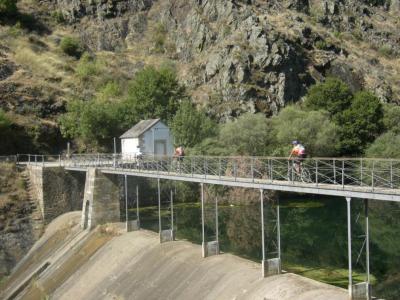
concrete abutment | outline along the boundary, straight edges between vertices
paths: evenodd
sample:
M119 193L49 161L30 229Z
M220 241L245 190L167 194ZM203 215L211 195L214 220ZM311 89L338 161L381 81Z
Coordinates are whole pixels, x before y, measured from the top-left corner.
M91 229L99 225L107 223L120 222L120 191L118 175L114 175L104 174L100 171L94 168L89 168L86 173L85 189L82 207L82 217L81 226L85 229Z

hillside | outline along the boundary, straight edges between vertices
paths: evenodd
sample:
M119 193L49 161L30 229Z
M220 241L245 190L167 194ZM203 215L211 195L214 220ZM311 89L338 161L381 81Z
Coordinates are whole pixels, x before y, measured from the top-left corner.
M365 89L374 92L382 102L400 103L400 36L399 1L336 0L314 1L303 0L269 1L230 1L226 0L192 1L174 0L164 1L142 0L116 1L48 1L22 0L18 3L20 14L16 17L3 19L0 29L1 40L0 55L0 106L14 122L15 142L5 152L45 151L54 153L64 149L66 141L61 136L57 118L66 111L66 103L75 98L89 100L97 94L99 88L111 80L125 82L135 77L136 72L149 65L157 66L170 65L177 71L180 82L186 86L187 92L197 106L205 108L209 116L221 123L248 112L261 112L267 116L275 115L288 104L300 101L310 86L329 76L339 77L354 91ZM65 54L60 47L62 38L74 36L80 41L82 50L96 57L101 75L85 76L85 65L75 57Z

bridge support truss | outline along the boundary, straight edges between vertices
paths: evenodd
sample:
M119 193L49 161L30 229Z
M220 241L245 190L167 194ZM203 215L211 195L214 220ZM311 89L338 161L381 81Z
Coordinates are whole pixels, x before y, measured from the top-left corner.
M348 239L348 253L349 283L348 287L349 295L349 299L354 300L370 300L372 296L370 281L370 276L369 243L369 204L367 199L364 199L364 207L365 225L364 229L365 231L365 235L363 235L364 240L359 254L357 260L361 257L361 253L365 250L365 258L366 278L365 282L362 282L354 284L353 282L352 269L353 265L352 258L352 242L351 209L351 197L346 197L347 205L347 217Z
M174 217L173 195L173 191L171 189L169 197L170 224L170 228L168 229L163 230L162 226L161 207L161 187L160 180L158 177L157 181L158 195L158 205L159 223L159 227L160 243L171 241L175 241Z
M215 196L215 205L213 210L215 211L215 240L211 241L207 241L206 237L205 228L205 200L204 183L201 183L201 205L202 227L202 256L203 258L214 255L218 255L220 251L219 242L219 235L218 212L218 200Z
M136 219L134 220L129 220L129 207L128 202L129 204L128 197L128 179L126 173L124 176L124 181L125 201L125 205L126 225L126 230L127 232L139 230L140 228L139 206L139 187L137 183L136 186L136 192L135 199L133 204L135 205L136 203Z
M276 257L267 259L267 252L266 241L268 238L268 234L266 239L266 230L265 226L266 220L265 216L264 205L264 190L260 188L260 206L261 216L262 252L262 277L268 277L266 276L276 275L281 273L281 250L280 227L280 215L279 199L278 197L277 202L275 216L275 220L271 220L270 224L271 223L275 223L274 229L276 229L276 243L274 244L276 247L276 251L270 253L276 255Z

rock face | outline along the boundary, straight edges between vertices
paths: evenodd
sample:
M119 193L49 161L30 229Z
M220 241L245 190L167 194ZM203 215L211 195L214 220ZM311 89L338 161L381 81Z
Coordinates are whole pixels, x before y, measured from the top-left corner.
M398 11L400 5L398 0L372 5L371 1L355 0L288 0L282 1L184 0L170 0L166 1L144 0L121 1L117 0L87 1L79 0L56 0L51 2L75 28L88 48L94 50L118 51L129 48L132 53L145 49L143 56L159 53L161 57L172 59L177 66L181 77L196 102L207 108L210 114L222 121L237 117L244 112L261 112L267 115L274 115L286 104L301 100L308 86L329 76L338 76L349 84L354 91L363 88L371 89L385 102L399 102L400 92L390 75L380 66L364 57L355 44L362 42L372 45L375 50L389 57L400 55L400 30L393 30L399 26L389 12ZM337 40L345 40L354 39L354 49ZM309 17L317 23L312 27L307 24ZM375 64L372 73L370 64Z

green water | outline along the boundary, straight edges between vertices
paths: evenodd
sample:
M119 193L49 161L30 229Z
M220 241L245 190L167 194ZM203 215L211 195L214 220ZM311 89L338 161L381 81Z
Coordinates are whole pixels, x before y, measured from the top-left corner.
M343 287L348 285L347 234L346 201L342 198L325 198L299 197L284 195L280 202L282 265L284 270L292 272L324 282ZM400 299L400 206L394 203L370 201L370 255L371 279L373 286L373 295L387 299ZM260 205L256 204L241 206L220 204L219 209L219 238L221 251L235 254L259 262L262 257L261 246ZM178 239L184 239L201 244L201 207L198 203L182 203L174 205L174 221ZM355 282L365 281L365 256L359 253L363 243L364 211L363 201L355 199L352 203L353 265ZM276 257L276 212L276 205L266 203L264 210L267 240L267 258ZM141 227L158 232L158 206L140 208ZM207 203L206 208L206 233L208 241L215 240L215 203ZM166 203L162 210L162 219L163 229L168 229L171 223ZM131 219L135 211L130 211Z

